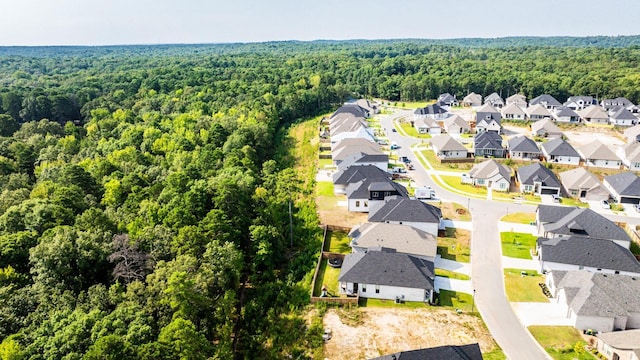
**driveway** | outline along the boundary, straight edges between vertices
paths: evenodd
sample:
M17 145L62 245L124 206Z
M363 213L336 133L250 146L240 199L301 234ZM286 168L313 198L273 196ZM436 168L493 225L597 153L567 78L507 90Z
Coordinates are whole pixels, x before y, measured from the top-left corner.
M448 290L470 294L474 293L473 292L473 288L471 280L459 280L436 276L434 282L435 291L439 292L442 288L442 290Z
M502 268L509 268L538 271L539 267L538 261L531 259L525 259L517 258L502 256Z
M434 261L434 267L438 268L471 276L471 265L467 263L458 262L446 259L441 258L441 256L437 255Z
M517 315L521 323L526 327L533 325L568 326L573 326L570 319L567 316L567 311L565 306L554 302L545 303L537 302L514 302L511 303L513 310Z

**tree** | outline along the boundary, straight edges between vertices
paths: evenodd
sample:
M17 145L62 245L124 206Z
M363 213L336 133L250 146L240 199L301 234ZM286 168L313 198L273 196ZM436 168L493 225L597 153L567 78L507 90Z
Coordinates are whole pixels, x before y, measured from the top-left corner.
M5 114L0 114L0 136L11 136L14 132L18 130L20 126L16 120L9 115Z
M151 258L148 254L139 250L135 244L130 244L128 235L124 234L119 234L114 236L112 245L113 251L107 259L115 265L112 273L115 280L123 280L126 284L136 280L143 280L152 268Z

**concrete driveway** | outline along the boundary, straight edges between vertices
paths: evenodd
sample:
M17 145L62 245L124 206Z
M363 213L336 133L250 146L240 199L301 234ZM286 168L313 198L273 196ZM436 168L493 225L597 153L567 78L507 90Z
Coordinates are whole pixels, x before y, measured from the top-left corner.
M471 265L468 263L463 263L441 258L441 256L437 255L434 261L435 268L438 268L471 276Z
M553 302L546 303L536 302L513 302L511 304L514 312L515 312L523 326L527 327L531 325L569 326L573 325L567 315L566 307L560 304Z
M436 276L434 282L435 291L439 292L442 288L442 290L448 290L470 294L474 293L473 292L473 288L471 280L459 280L442 277Z

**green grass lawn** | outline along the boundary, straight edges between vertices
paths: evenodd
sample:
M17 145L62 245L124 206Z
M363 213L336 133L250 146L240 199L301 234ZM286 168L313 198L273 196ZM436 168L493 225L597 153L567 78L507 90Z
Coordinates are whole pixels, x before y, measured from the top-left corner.
M348 254L352 252L352 250L349 244L350 242L346 232L342 232L334 231L327 231L327 242L324 247L328 248L324 251L339 253Z
M589 353L585 351L576 352L575 349L583 349L585 343L578 330L573 327L567 326L529 326L528 329L533 336L552 358L558 360L589 360L595 358ZM580 345L576 346L579 342Z
M430 134L422 134L418 133L417 129L414 127L409 123L399 123L400 128L409 136L419 138L428 139L432 137Z
M334 195L334 186L332 182L328 181L320 181L316 183L316 192L318 196L322 196L333 197Z
M327 263L328 259L322 259L321 263L314 287L313 296L320 296L323 286L327 287L329 295L332 296L339 296L339 285L338 278L340 273L340 269L331 267Z
M460 191L472 194L480 195L485 196L487 195L487 188L478 186L478 187L469 184L463 184L460 176L456 176L446 175L441 175L442 180L452 187ZM494 196L497 192L492 192Z
M483 357L484 360L507 360L506 356L502 350L499 348L487 353L482 353Z
M535 213L531 213L517 212L518 213L513 213L506 215L500 219L501 221L508 222L523 224L530 224L531 222L535 222Z
M332 159L319 159L318 161L318 165L319 169L324 169L327 167L332 167L333 165Z
M436 268L435 271L435 275L437 276L458 280L470 280L470 277L464 274L450 271L448 270Z
M536 248L536 244L537 236L525 233L507 232L499 233L501 238L502 254L505 256L526 259L531 259L531 250Z
M455 309L459 309L466 312L471 312L472 309L473 297L471 294L446 290L440 290L439 294L440 302L440 306L451 307ZM474 305L473 312L477 312L477 309Z
M449 171L453 171L463 173L468 172L472 168L473 164L472 162L466 163L440 163L440 162L433 151L429 149L430 150L426 150L420 151L435 170Z
M572 206L585 207L589 207L589 205L578 200L579 199L569 198L563 198L565 197L561 198L561 202L563 205Z
M504 269L505 281L505 291L510 302L548 302L547 298L543 293L538 283L544 283L544 277L536 272L530 270L526 270L527 274L526 276L521 276L522 269L515 269L509 268Z
M408 301L400 304L396 304L394 300L380 299L366 298L360 297L359 300L358 305L362 307L368 307L391 308L420 308L429 307L428 303L422 302L410 302Z
M467 230L450 228L446 228L446 237L437 237L437 253L441 255L442 258L460 262L470 262L470 244L471 232Z

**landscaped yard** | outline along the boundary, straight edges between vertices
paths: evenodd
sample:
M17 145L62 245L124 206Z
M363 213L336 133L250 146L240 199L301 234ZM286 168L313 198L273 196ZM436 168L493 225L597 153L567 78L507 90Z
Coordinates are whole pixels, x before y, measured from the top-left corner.
M505 290L509 301L514 302L548 302L548 298L543 293L539 283L544 283L545 281L544 276L541 275L534 271L509 268L504 269L505 281ZM527 275L521 275L524 271Z
M467 230L452 228L446 228L446 237L437 237L437 253L441 255L442 258L460 262L470 262L470 244L471 232Z
M398 123L399 126L408 136L413 137L426 139L431 138L431 134L420 134L415 127L411 126L411 124L402 122L403 123Z
M434 169L434 170L451 171L459 172L463 173L467 172L472 168L473 164L472 162L466 163L440 163L439 159L438 159L433 151L429 149L430 150L425 150L421 151L421 152Z
M435 275L437 276L458 280L470 280L470 277L464 274L450 271L448 270L436 268L435 271Z
M473 194L480 196L487 196L487 190L485 187L470 185L472 184L463 184L461 177L457 176L447 175L441 175L442 180L452 187L458 190L466 193ZM498 192L493 192L494 197Z
M502 254L505 256L526 259L531 259L531 250L536 248L536 244L537 236L525 233L507 232L503 232L500 234L501 238Z
M338 231L327 231L327 239L324 251L328 251L330 252L348 254L352 252L352 250L349 244L349 239L347 233Z
M529 326L528 329L533 336L552 358L558 360L590 360L595 358L591 354L584 350L585 342L578 330L573 327L567 326Z
M444 202L439 205L441 209L443 218L452 220L465 221L471 221L471 215L467 208L457 203Z
M313 296L320 296L323 286L327 287L329 297L330 296L339 296L339 285L338 278L340 273L340 269L331 267L327 265L328 259L322 259L321 263L314 287Z
M517 212L518 213L513 213L506 215L500 219L500 220L504 222L508 222L524 224L529 224L533 222L535 222L535 213L531 213Z

